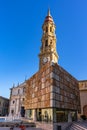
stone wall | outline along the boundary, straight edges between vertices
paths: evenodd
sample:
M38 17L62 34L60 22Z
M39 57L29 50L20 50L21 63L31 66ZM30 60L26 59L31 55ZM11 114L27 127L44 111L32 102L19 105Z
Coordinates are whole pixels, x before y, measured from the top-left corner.
M80 93L81 107L81 114L82 114L86 115L87 118L87 81L87 80L82 80L84 81L79 81L79 87Z
M80 101L79 86L78 81L70 74L61 67L58 65L56 64L50 67L52 68L51 76L53 80L53 98L54 102L53 106L54 105L53 107L60 108L62 108L74 110L78 110L80 113Z
M52 107L65 109L78 110L80 113L80 99L79 90L78 81L66 71L61 67L58 64L48 63L34 75L28 80L27 81L25 100L25 109L31 109L44 108L48 108Z
M51 94L52 90L52 82L50 77L51 69L51 65L50 67L48 63L47 65L43 67L43 68L30 78L27 82L26 92L25 107L26 109L39 108L46 108L50 107L52 103L51 102L52 92Z

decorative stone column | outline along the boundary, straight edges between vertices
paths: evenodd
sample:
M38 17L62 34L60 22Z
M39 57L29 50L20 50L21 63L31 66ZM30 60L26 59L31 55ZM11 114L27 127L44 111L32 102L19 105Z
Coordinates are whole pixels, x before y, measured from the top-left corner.
M36 118L37 113L36 115L36 109L33 110L34 114L33 113L34 117L33 120L36 121L37 121L37 116Z

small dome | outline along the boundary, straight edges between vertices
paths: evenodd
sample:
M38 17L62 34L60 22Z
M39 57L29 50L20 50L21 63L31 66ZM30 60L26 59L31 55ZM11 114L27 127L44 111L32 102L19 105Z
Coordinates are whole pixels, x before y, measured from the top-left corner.
M53 22L53 19L50 13L50 10L48 10L48 13L45 19L45 22L49 22L47 21Z

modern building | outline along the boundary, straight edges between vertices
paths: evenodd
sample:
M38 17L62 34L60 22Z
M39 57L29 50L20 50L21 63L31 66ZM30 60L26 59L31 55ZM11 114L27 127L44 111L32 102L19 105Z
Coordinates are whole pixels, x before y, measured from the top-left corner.
M81 114L86 116L87 118L87 80L82 80L80 81L79 82L79 86L80 94L81 108Z
M15 87L14 85L10 90L11 90L10 93L10 100L9 111L9 115L16 116L22 116L23 117L25 113L24 104L25 96L26 82L23 83L19 85L18 83L18 86Z
M55 30L56 26L55 25L52 17L50 13L50 11L48 11L48 13L46 17L42 27L43 31L42 40L41 39L42 43L40 50L39 59L39 71L32 76L31 78L26 81L26 85L25 102L25 116L28 116L26 117L31 118L36 121L46 121L59 122L76 120L77 118L77 113L80 112L80 102L79 85L77 79L76 79L59 65L57 64L58 60L58 56L59 57L56 50L56 37Z
M0 96L0 116L4 116L8 115L9 105L9 99L8 99L4 97Z

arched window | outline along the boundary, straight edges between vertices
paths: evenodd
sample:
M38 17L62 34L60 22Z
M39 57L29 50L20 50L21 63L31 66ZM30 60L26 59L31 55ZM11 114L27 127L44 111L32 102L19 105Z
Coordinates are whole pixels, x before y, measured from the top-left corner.
M52 40L50 40L50 44L52 44Z
M11 110L11 114L14 114L14 110Z
M48 32L48 27L46 27L46 32Z
M18 94L20 94L20 89L18 89Z
M23 93L25 93L25 86L23 89Z
M45 47L49 46L48 45L48 40L46 40L45 43Z
M52 27L50 27L50 32L52 32Z
M24 101L25 99L26 98L21 99Z
M15 102L16 101L13 101L13 105Z

